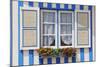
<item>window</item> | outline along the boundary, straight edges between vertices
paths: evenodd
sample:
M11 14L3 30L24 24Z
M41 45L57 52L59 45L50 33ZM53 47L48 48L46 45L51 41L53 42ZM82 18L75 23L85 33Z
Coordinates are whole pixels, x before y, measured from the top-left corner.
M90 47L90 12L88 11L77 11L76 14L76 21L77 23L76 28L77 26L76 31L77 36L76 39L77 37L76 47Z
M57 28L56 24L57 26L57 18L56 20L57 16L56 11L52 10L53 11L47 10L41 10L41 31L42 29L41 34L41 47L49 47L56 48L57 46L57 34L56 36L57 31L56 28Z
M65 46L65 48L69 47L73 47L74 46L73 42L74 44L74 39L73 41L74 37L74 34L73 23L74 25L73 20L73 12L69 11L59 11L59 42L60 48L64 48Z
M90 47L90 12L88 11L71 11L51 10L47 10L41 9L40 14L39 13L39 8L28 8L24 7L26 8L21 8L20 15L20 39L21 49L29 50L30 49L36 49L40 47L45 48L70 48L68 47L81 48ZM40 22L38 21L40 20ZM39 18L40 16L40 19Z
M21 27L21 31L20 31L22 36L21 37L21 48L24 49L30 49L39 48L39 26L38 28L39 24L39 15L38 17L39 13L39 9L37 8L22 8L21 11L21 20L22 18L20 26Z
M47 47L51 48L49 47L55 48L60 47L58 48L63 48L67 47L65 48L69 47L73 47L74 43L73 45L72 41L75 42L73 41L74 35L73 37L74 31L73 29L72 31L73 23L73 12L59 11L59 15L56 10L41 10L41 47L45 47L43 48ZM59 18L58 22L57 23L58 16Z

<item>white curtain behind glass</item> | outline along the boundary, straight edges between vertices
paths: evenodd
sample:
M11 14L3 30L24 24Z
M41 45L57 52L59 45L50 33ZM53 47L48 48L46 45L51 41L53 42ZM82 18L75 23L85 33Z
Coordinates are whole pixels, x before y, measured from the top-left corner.
M55 13L53 12L43 12L43 34L46 36L43 36L43 45L46 46L50 46L55 40L55 35L54 37L55 32L54 34L55 30ZM54 43L54 45L55 45L55 44Z

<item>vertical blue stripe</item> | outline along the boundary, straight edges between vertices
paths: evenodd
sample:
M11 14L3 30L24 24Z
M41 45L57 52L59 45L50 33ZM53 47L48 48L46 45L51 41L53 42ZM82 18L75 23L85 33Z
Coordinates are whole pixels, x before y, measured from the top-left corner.
M56 64L60 64L60 57L56 57Z
M29 7L33 7L33 2L28 2Z
M12 46L12 39L13 41L12 36L13 36L12 33L12 23L13 25L12 20L12 0L10 0L10 66L12 66L12 54L13 56L12 51L13 47Z
M84 8L84 6L82 5L80 5L80 10L83 10Z
M50 3L48 3L47 6L48 9L52 9L52 4Z
M83 62L84 62L84 48L80 48L80 61Z
M89 61L93 62L91 61L93 61L93 57L92 48L89 48Z
M18 61L19 66L22 65L23 65L23 52L24 51L20 50L20 7L23 6L23 1L18 1L18 51L19 49Z
M68 63L68 57L66 55L64 58L64 63Z
M48 64L52 64L52 59L53 58L49 57L47 59Z
M43 59L40 55L39 57L39 64L42 65L43 63ZM37 58L37 60L38 60L38 59Z
M64 9L67 10L68 10L68 4L64 4Z
M56 9L60 9L60 4L58 2L56 5Z
M75 63L76 61L76 54L74 53L72 57L72 63Z
M88 10L91 10L92 12L92 6L88 6Z
M72 10L75 10L75 5L72 5Z
M22 66L23 64L23 51L21 49L19 52L19 59L18 63L19 61L19 66Z
M91 47L89 49L89 61L93 61L93 53L92 48L95 48L93 47L92 46L92 6L88 6L88 10L90 10L90 29L91 29L90 33L91 37L90 35L91 42L90 40L91 44Z
M39 2L39 8L43 8L43 3L41 2Z
M34 61L33 62L34 59L34 55L33 57L34 52L33 54L34 51L33 50L29 50L29 65L33 65Z

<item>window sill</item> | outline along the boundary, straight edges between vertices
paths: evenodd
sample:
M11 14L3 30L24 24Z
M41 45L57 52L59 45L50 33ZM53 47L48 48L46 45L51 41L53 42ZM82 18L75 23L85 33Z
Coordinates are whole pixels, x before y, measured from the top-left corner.
M20 50L34 50L39 49L39 47L21 47Z

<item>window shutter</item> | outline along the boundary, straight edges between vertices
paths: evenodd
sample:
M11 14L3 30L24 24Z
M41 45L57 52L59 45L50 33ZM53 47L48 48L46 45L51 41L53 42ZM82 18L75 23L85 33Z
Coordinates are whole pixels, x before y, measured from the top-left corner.
M89 47L90 45L89 41L90 43L90 36L89 38L90 34L90 16L89 18L90 14L89 11L79 11L77 12L76 13L76 18L77 26L76 24L77 29L76 27L77 31L76 34L77 32L77 38L76 36L77 40L77 45L76 43L77 47Z
M39 9L37 8L22 8L21 11L21 20L22 18L21 25L21 38L22 36L21 41L21 47L22 49L26 49L26 50L39 48Z

